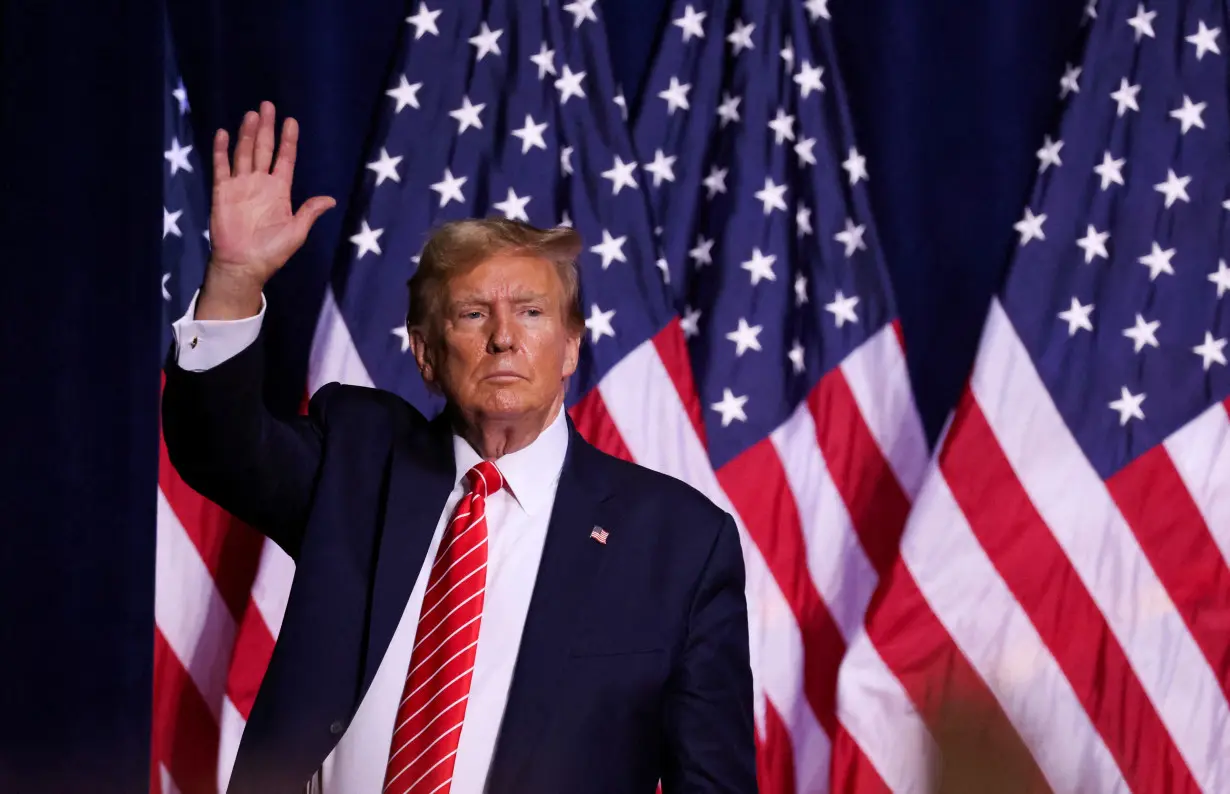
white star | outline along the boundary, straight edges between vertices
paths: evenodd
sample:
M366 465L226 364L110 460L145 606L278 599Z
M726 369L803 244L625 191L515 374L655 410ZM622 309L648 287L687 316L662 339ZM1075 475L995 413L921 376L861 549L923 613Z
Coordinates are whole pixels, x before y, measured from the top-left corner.
M564 227L572 228L573 224L566 209L562 214L559 226Z
M1026 206L1024 218L1016 223L1013 228L1021 235L1019 245L1024 246L1033 239L1045 240L1042 226L1047 218L1047 214L1034 215L1030 208Z
M1207 275L1208 280L1217 286L1217 297L1220 298L1225 292L1230 291L1230 268L1228 268L1224 260L1219 260L1217 272Z
M386 179L390 179L396 182L400 182L400 177L397 168L404 156L391 157L386 148L382 147L379 160L367 163L365 167L377 173L376 186L381 185Z
M810 222L811 210L801 202L796 212L795 222L798 229L798 236L801 237L809 235L813 233L813 229Z
M696 262L696 269L712 264L712 250L715 240L711 239L706 240L703 235L698 237L696 246L688 252L688 256Z
M713 165L708 176L703 180L703 184L708 191L708 198L712 199L716 193L726 193L725 179L728 173L728 169L718 167Z
M1070 337L1074 336L1078 330L1082 329L1092 331L1093 327L1090 318L1090 314L1094 308L1094 304L1082 305L1077 298L1073 296L1069 309L1059 313L1058 317L1068 323L1068 331Z
M661 271L663 277L663 281L668 284L670 283L670 279L669 264L665 257L659 251L659 256L654 265Z
M1052 142L1049 135L1045 137L1043 147L1036 152L1036 156L1040 159L1039 173L1045 171L1051 164L1057 167L1062 165L1059 155L1059 151L1064 144L1062 140Z
M1209 29L1201 19L1198 23L1198 32L1185 38L1186 41L1191 43L1197 47L1196 56L1198 60L1202 60L1204 54L1211 51L1216 54L1221 54L1216 40L1221 28Z
M383 229L372 229L366 220L361 220L361 231L349 237L349 241L359 247L355 259L362 259L365 254L370 252L380 256L382 252L377 239L383 234Z
M755 286L762 280L777 281L773 268L776 259L775 255L764 255L756 246L753 250L752 258L741 263L741 268L751 273L751 285Z
M563 146L560 152L560 164L561 170L564 175L570 175L574 173L571 161L571 156L573 153L573 147L569 146Z
M591 304L591 314L585 321L585 326L591 333L591 344L595 344L604 336L616 337L611 321L615 314L615 310L601 311L597 304Z
M702 24L707 14L706 12L696 12L690 3L685 8L683 17L673 20L673 24L679 27L682 31L683 42L687 43L692 36L702 39L706 36Z
M805 138L796 143L794 147L794 151L801 162L807 165L815 165L817 160L813 152L813 148L816 142L816 138Z
M1123 335L1134 341L1134 352L1139 354L1146 345L1156 348L1160 346L1155 334L1160 326L1160 321L1145 321L1142 315L1137 313L1135 317L1135 326L1123 330Z
M863 237L865 230L865 225L855 225L852 220L848 218L844 230L834 235L835 239L842 243L845 247L844 255L848 258L852 256L858 250L865 250L866 246Z
M627 262L627 260L622 250L623 245L627 239L627 235L613 238L605 228L602 232L603 239L602 243L592 246L589 251L599 254L602 258L602 268L606 270L613 261Z
M388 90L384 93L397 101L394 112L399 113L404 108L408 106L418 109L420 105L417 95L422 86L421 82L410 84L404 74L400 76L399 84L396 88Z
M674 182L675 178L673 170L673 165L677 156L665 156L661 149L657 149L654 160L643 168L653 175L653 183L654 187L658 187L663 180L670 182Z
M617 195L624 186L634 189L638 186L631 172L638 166L635 161L624 163L620 157L616 154L614 166L600 175L612 181L613 195Z
M787 37L783 46L780 51L780 56L784 64L785 71L789 72L793 68L794 56L795 55L791 40Z
M563 9L574 15L574 29L579 28L586 20L597 22L597 18L593 9L596 0L574 0L574 2L564 5Z
M823 67L812 67L805 59L801 65L800 70L793 78L794 82L798 84L802 98L807 98L811 91L823 92L825 88L822 81Z
M1108 252L1106 244L1110 236L1110 232L1098 232L1093 225L1089 223L1085 237L1077 240L1077 245L1085 251L1085 260L1087 264L1092 262L1095 256L1100 256L1108 259Z
M554 85L560 92L560 103L564 106L570 97L585 98L586 94L581 86L581 82L587 74L584 70L574 74L566 63L563 67L563 74L555 80Z
M163 274L161 281L161 293L164 301L170 301L172 297L167 288L167 284L173 273L168 272Z
M794 134L793 130L794 116L786 114L784 109L779 107L774 119L768 122L768 126L775 134L775 144L780 145L786 140L794 140Z
M1186 134L1192 126L1206 129L1202 118L1202 114L1207 105L1207 102L1193 103L1188 95L1184 95L1182 107L1171 111L1169 115L1181 121L1181 133Z
M543 135L548 126L547 121L536 125L531 115L527 113L523 127L512 131L512 135L522 140L522 154L526 154L532 148L537 147L546 151L547 147Z
M736 56L744 49L755 49L751 37L755 28L755 24L745 24L740 20L736 20L734 24L734 31L728 35L726 40L732 45Z
M502 53L499 47L498 40L503 33L502 29L491 30L485 20L481 25L480 33L467 40L478 49L475 62L480 62L488 54L501 55Z
M1168 169L1168 176L1165 182L1157 184L1153 187L1166 196L1165 207L1169 209L1176 200L1181 200L1185 202L1191 202L1185 189L1191 180L1191 176L1178 177L1172 169Z
M625 122L628 117L628 111L627 102L623 92L622 87L618 87L617 92L613 100L616 105L620 107L621 117Z
M686 338L690 338L698 335L699 331L698 323L702 313L700 310L694 310L689 306L685 306L684 314L680 321L680 326L684 333Z
M1136 16L1128 20L1128 24L1135 29L1135 39L1138 43L1144 35L1155 39L1155 34L1152 25L1152 21L1156 15L1156 11L1146 12L1142 3L1139 3Z
M805 353L804 349L799 341L796 339L791 349L786 356L791 361L795 374L803 373L805 367L804 357Z
M166 238L168 234L172 234L178 237L182 237L182 233L178 226L178 219L183 215L183 210L178 210L174 212L169 212L164 206L164 214L162 239Z
M828 9L828 0L806 0L805 7L808 12L812 23L816 22L817 19L822 18L827 20L831 19Z
M173 97L178 101L179 112L181 116L190 111L190 108L187 93L181 78L177 80L177 87L171 91Z
M554 63L554 49L548 49L545 41L540 44L540 50L534 55L530 56L531 62L538 67L538 77L541 81L548 73L554 75L557 73Z
M796 306L801 306L809 301L807 286L807 278L803 275L799 273L794 282L794 289Z
M1166 273L1174 276L1174 270L1170 260L1175 254L1174 248L1163 251L1157 243L1153 241L1151 254L1140 257L1138 261L1150 268L1150 280L1154 281L1160 273Z
M1210 332L1206 332L1204 342L1196 347L1192 348L1193 352L1202 357L1204 371L1208 371L1214 362L1226 366L1227 360L1223 351L1227 344L1226 338L1215 339Z
M1096 8L1097 0L1088 0L1084 10L1084 16L1081 23L1083 23L1087 20L1093 20L1097 18L1097 13Z
M506 217L510 219L514 219L529 223L529 218L524 209L532 197L527 195L527 196L518 197L512 187L509 186L505 200L501 202L493 203L492 206Z
M193 148L192 144L182 148L178 141L177 137L173 136L171 148L164 152L164 157L170 164L171 172L171 176L175 175L180 168L192 174L194 170L188 159L188 157Z
M410 335L408 329L403 325L391 329L391 333L400 340L400 352L405 353L410 349Z
M763 350L757 336L762 330L762 326L749 326L744 318L739 318L736 330L727 334L725 338L736 343L736 357L740 357L749 349L757 351Z
M425 3L420 3L418 11L415 15L406 18L406 22L412 25L416 28L415 39L418 40L426 33L438 36L439 32L436 24L436 20L439 16L442 10L430 11Z
M842 164L842 168L848 171L851 186L856 185L860 179L868 180L869 176L866 167L866 160L865 156L859 154L855 148L851 147L849 151L848 158Z
M668 88L658 93L659 97L667 101L668 107L668 114L673 114L676 109L689 110L688 94L691 84L681 84L676 76L671 76L670 80L670 84Z
M842 291L838 289L833 302L825 305L825 309L833 314L837 328L841 328L846 322L857 323L858 319L854 309L860 299L856 296L845 297Z
M727 123L740 121L740 115L738 111L738 106L742 97L731 96L724 92L722 101L717 111L720 118L721 118L720 127L725 127Z
M1120 426L1125 426L1130 419L1134 418L1143 420L1145 418L1141 408L1141 404L1145 398L1145 394L1133 395L1126 387L1122 387L1120 399L1110 402L1109 407L1119 413Z
M1118 103L1117 116L1122 117L1127 109L1138 111L1140 110L1137 100L1141 87L1140 85L1129 85L1127 78L1121 78L1120 88L1109 96Z
M455 177L451 174L451 169L446 167L442 181L433 184L429 187L440 195L440 207L446 206L450 201L455 200L464 205L465 201L461 188L467 180L467 176Z
M1061 99L1066 97L1069 93L1079 93L1079 80L1082 69L1081 67L1068 64L1065 67L1065 73L1061 80Z
M485 107L485 103L481 103L476 105L471 103L467 95L463 99L463 105L456 110L449 112L449 115L459 122L459 127L458 134L461 134L471 127L481 130L483 126L479 114Z
M764 187L755 193L755 197L762 202L764 215L769 215L774 208L784 211L787 209L784 196L788 186L784 183L780 185L775 185L770 177L766 176Z
M730 388L724 388L722 400L709 406L721 414L722 427L728 427L733 420L746 422L747 418L743 408L749 399L747 395L735 397Z
M1121 185L1125 184L1122 174L1122 169L1125 162L1124 158L1116 159L1112 158L1111 153L1107 150L1104 154L1102 163L1093 169L1101 178L1101 189L1106 190L1112 182Z

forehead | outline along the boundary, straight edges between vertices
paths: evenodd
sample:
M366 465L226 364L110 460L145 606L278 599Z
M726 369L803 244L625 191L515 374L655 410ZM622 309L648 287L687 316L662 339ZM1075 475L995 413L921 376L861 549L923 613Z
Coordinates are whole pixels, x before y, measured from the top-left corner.
M514 253L497 253L482 260L477 264L452 276L448 281L448 291L452 300L464 299L469 296L494 298L529 293L553 295L562 289L563 285L555 264L549 260L541 257Z

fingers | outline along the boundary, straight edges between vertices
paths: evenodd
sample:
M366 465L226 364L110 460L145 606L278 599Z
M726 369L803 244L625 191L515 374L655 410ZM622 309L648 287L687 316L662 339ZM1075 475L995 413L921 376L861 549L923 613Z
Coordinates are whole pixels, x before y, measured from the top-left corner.
M273 174L289 184L293 181L293 175L297 154L298 130L297 121L293 118L289 117L283 121L283 128L276 161L273 167Z
M336 202L332 197L324 196L317 196L306 200L294 217L294 222L296 229L296 237L300 240L304 240L316 220L326 211L336 206Z
M274 146L275 109L271 102L265 101L260 104L259 122L256 133L253 166L254 170L259 173L268 173L273 156Z
M231 176L228 156L228 135L225 129L219 129L215 134L212 153L214 178L215 184L223 182Z
M231 173L237 176L251 173L253 169L253 156L257 126L259 121L259 114L250 110L245 116L240 128L234 155L234 166Z

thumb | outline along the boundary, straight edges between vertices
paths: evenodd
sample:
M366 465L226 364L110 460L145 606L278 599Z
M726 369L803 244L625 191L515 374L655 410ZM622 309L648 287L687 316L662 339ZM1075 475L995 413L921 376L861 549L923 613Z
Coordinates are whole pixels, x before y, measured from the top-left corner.
M305 239L312 226L323 213L337 205L333 197L325 196L316 196L305 201L295 215L293 221L297 237L301 240Z

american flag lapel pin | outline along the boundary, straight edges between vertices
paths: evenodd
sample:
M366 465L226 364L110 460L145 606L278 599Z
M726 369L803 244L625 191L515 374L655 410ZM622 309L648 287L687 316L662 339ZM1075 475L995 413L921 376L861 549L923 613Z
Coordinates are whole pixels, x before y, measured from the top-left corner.
M609 536L608 531L598 526L596 526L591 530L590 537L594 539L599 543L605 545Z

